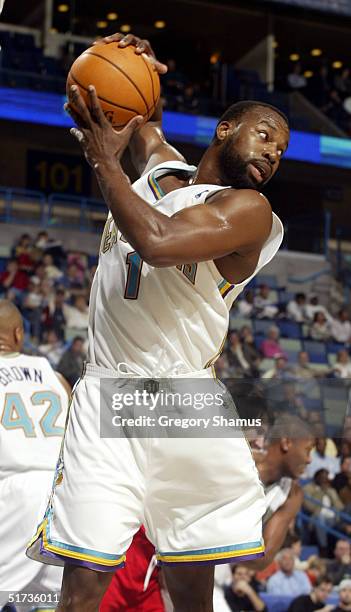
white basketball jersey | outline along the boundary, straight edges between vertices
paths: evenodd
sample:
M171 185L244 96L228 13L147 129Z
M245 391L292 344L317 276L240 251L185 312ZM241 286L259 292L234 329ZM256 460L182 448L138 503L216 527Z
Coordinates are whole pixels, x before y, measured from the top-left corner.
M164 376L179 375L203 369L212 365L221 352L228 331L229 311L233 302L256 273L273 258L282 241L284 229L279 219L274 213L271 233L262 250L256 270L247 280L235 285L228 283L219 273L213 261L186 264L167 268L155 268L143 261L123 237L109 214L101 243L99 265L94 280L90 298L89 361L98 366L115 369L118 363L124 362L135 366L147 376ZM218 186L197 184L176 190L164 195L158 183L159 178L175 169L194 174L197 169L182 162L172 161L157 166L133 184L134 191L152 206L167 216L171 216L184 208L204 204L210 193L224 188Z
M6 356L0 355L0 480L6 477L23 472L46 470L54 470L57 461L64 429L68 406L68 398L67 393L55 374L51 366L46 358L29 356L17 353Z
M265 488L265 492L266 506L267 510L263 518L264 525L271 517L286 501L289 495L291 488L293 482L291 478L287 477L282 477L280 480Z

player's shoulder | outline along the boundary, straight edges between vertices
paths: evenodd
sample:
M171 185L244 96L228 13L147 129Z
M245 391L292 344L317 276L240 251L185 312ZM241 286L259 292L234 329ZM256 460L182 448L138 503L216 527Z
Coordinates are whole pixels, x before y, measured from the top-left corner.
M253 189L244 189L224 188L216 191L211 194L208 199L212 201L223 201L236 203L240 203L243 205L254 207L255 206L264 206L267 210L271 210L271 206L266 196L260 192Z
M272 208L267 198L261 193L252 189L238 189L229 188L216 191L209 200L209 203L220 206L225 214L226 218L234 217L239 214L245 221L250 222L254 220L260 224L266 222L269 226L272 222Z

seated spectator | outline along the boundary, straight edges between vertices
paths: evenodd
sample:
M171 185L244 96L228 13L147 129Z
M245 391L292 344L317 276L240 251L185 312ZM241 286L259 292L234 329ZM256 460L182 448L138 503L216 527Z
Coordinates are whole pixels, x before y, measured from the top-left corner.
M351 575L351 546L349 541L340 539L336 542L334 550L334 557L328 564L328 573L334 585L338 585L343 580L347 577Z
M299 323L303 323L305 320L305 313L306 297L304 293L297 293L294 299L288 302L287 306L286 311L288 318Z
M225 587L225 598L231 611L235 612L248 611L266 611L266 607L264 602L258 595L250 584L250 572L248 568L243 565L238 564L233 566L232 571L232 585Z
M45 356L50 362L53 367L56 367L58 364L64 351L64 346L63 342L59 338L54 330L48 330L45 334L44 344L40 344L38 348L41 354Z
M333 607L325 606L325 604L332 590L333 585L331 579L327 576L321 576L317 581L312 592L308 595L303 595L298 597L292 601L287 611L288 612L313 612L316 610L320 610L320 612L330 612L334 609Z
M238 312L243 316L252 316L254 308L254 293L252 289L249 289L245 294L243 298L239 300L238 299L237 306Z
M23 300L22 305L22 310L24 317L31 323L31 335L34 342L39 340L41 333L41 322L43 298L41 291L39 278L32 276L28 285L28 291Z
M306 563L306 568L300 568L305 570L307 575L310 581L313 586L317 583L319 579L326 575L326 562L324 559L320 559L317 555L312 555Z
M314 295L313 294L310 298L309 302L305 307L305 311L306 319L311 322L312 322L317 311L318 312L323 312L327 319L329 319L330 315L325 307L320 304L319 305L319 300L318 296Z
M51 254L45 254L43 258L42 262L44 266L47 278L55 281L59 279L63 276L63 272L56 266L54 264L53 258Z
M282 384L281 395L281 399L275 402L274 409L279 414L285 412L291 415L297 416L304 420L307 420L307 413L303 401L302 397L298 393L295 384L292 382L286 382Z
M271 302L270 293L271 291L267 284L260 285L258 294L254 297L254 304L256 316L259 318L274 318L278 312L278 307Z
M294 366L293 370L295 375L297 379L311 379L315 377L315 373L313 369L310 364L310 359L308 353L305 351L300 351L298 354L298 358L296 366Z
M72 341L71 346L63 353L56 370L63 375L72 387L73 387L81 374L85 356L84 345L84 339L78 335Z
M14 250L14 255L18 263L19 269L25 272L30 273L34 270L34 256L31 236L28 234L23 234L20 238L18 243Z
M224 380L222 379L229 378L232 374L232 370L231 370L227 355L224 351L218 358L215 363L215 366L216 374L218 378Z
M74 328L82 330L87 330L89 321L89 311L88 306L86 300L84 296L79 295L74 298L74 305L72 306L66 304L64 307L64 315L66 320L66 324L67 328Z
M350 513L351 507L351 473L349 470L346 474L346 476L347 480L345 485L339 490L339 496L345 507L345 512ZM351 529L351 524L350 524L348 529L344 529L346 533L350 533Z
M334 612L342 612L351 611L351 581L349 578L341 581L341 582L338 588L339 594L339 602L337 607L333 607L332 610Z
M313 478L317 471L323 468L328 471L332 480L340 469L340 463L336 455L336 448L334 442L329 442L329 438L323 437L316 438L316 445L311 454L312 461L308 467L306 477L309 478Z
M313 321L309 329L309 334L312 339L319 341L328 341L331 337L331 333L330 324L326 317L324 313L319 311L314 314Z
M246 375L249 376L251 375L251 368L250 364L245 357L243 351L239 336L239 335L236 331L232 331L229 335L229 344L227 353L228 359L230 365L233 370L233 376L237 377L241 377Z
M261 355L255 346L255 342L254 337L251 330L247 328L250 331L244 333L241 337L242 345L242 349L244 357L249 364L251 369L251 375L257 377L259 374L259 366L262 359Z
M304 509L315 519L319 521L310 521L309 526L310 530L314 532L322 554L326 555L328 547L328 535L325 529L326 524L332 527L338 524L339 520L338 515L334 512L343 510L344 506L335 490L330 486L329 474L327 470L322 468L315 473L312 483L305 485L304 489L305 497L303 504Z
M7 262L6 269L4 272L0 273L0 291L6 292L9 289L15 289L19 294L28 288L29 278L26 272L19 269L18 262L14 259L12 259Z
M65 291L62 289L57 289L53 298L49 302L45 315L44 326L47 328L53 329L56 333L59 339L64 339L65 335L66 318L65 317Z
M267 380L271 379L290 380L293 378L293 369L289 366L287 358L284 356L280 356L275 358L275 362L273 367L265 372L263 374L261 378Z
M344 456L341 461L340 467L340 471L335 476L332 485L339 494L342 489L347 486L349 482L349 478L351 475L351 457L347 456Z
M279 344L280 331L279 328L273 325L268 329L267 333L267 337L261 344L259 348L262 354L265 358L270 358L283 357L287 358L286 354Z
M351 377L351 363L349 353L345 348L337 352L337 358L333 368L333 371L338 378L346 379Z
M300 91L304 89L307 85L307 81L306 77L302 73L302 67L301 63L297 62L293 64L291 72L287 75L287 81L290 89L293 91L299 90Z
M81 272L75 264L68 265L68 267L65 275L58 282L59 286L66 289L70 296L81 295L85 295L86 291L83 287Z
M351 336L351 323L349 318L348 311L344 308L340 309L336 318L330 317L330 321L331 333L332 337L336 342L343 343L349 343Z
M291 549L285 548L279 552L276 558L280 569L268 579L267 586L267 593L274 595L290 596L295 597L305 594L309 594L311 591L311 585L304 571L294 569L295 558Z

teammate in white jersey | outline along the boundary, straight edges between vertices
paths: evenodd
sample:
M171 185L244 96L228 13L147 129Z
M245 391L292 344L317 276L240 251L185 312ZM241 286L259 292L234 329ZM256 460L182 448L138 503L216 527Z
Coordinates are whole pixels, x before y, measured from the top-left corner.
M99 265L93 285L90 303L89 363L76 389L65 436L60 483L55 488L49 506L27 553L35 559L66 564L59 611L95 611L111 577L107 574L122 566L132 537L142 523L156 548L158 561L163 564L168 587L176 611L208 612L212 610L213 564L263 556L262 517L265 511L264 494L248 444L242 436L226 438L101 438L99 406L105 379L113 378L118 388L143 389L141 378L167 377L167 384L158 388L180 391L185 379L208 379L225 340L231 303L249 281L275 254L283 238L282 225L259 190L272 178L288 145L289 131L287 120L278 109L262 103L246 102L231 106L219 121L213 140L196 169L185 164L183 157L164 140L159 106L151 123L141 127L140 118L134 118L120 133L113 130L101 110L94 88L89 88L89 111L76 87L70 90L71 111L79 129L73 130L95 172L110 212L102 242ZM121 166L120 158L128 145L142 177L132 187ZM122 36L116 35L110 44L136 44L136 52L152 54L149 44L130 35L120 43Z
M0 540L1 544L0 567L0 607L9 601L15 604L18 611L33 610L38 606L55 609L54 593L60 592L63 571L58 567L42 566L26 557L25 549L33 533L33 526L38 523L46 504L53 480L67 412L69 387L65 381L58 378L46 358L29 356L21 353L23 342L23 325L20 311L8 300L0 300Z

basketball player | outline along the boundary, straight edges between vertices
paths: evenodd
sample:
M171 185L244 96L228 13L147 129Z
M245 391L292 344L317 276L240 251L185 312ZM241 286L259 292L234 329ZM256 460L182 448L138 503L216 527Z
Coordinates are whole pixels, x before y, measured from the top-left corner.
M121 132L115 132L103 115L94 87L89 87L89 110L74 85L69 96L78 128L73 130L94 170L110 212L102 240L99 266L94 280L90 301L90 361L75 391L63 447L61 477L53 493L44 518L28 550L29 557L42 561L66 563L59 612L96 611L114 570L122 565L134 533L144 524L148 538L155 546L176 612L208 612L212 610L213 564L251 559L264 555L261 525L265 508L264 493L248 444L243 436L220 439L133 438L127 439L99 438L99 393L105 378L114 378L117 386L135 389L144 383L137 379L167 378L167 389L182 391L185 379L209 380L227 334L229 308L251 278L274 257L283 239L283 226L260 191L277 171L289 139L288 119L277 109L258 102L244 102L230 107L220 120L211 143L197 169L185 163L181 155L166 143L159 121L141 127L141 118L135 117ZM143 175L132 187L120 164L122 154L130 143L134 161ZM157 381L160 391L165 389L164 383Z
M37 524L48 500L45 494L51 489L67 411L69 385L58 378L46 358L28 356L21 353L23 342L23 324L20 312L10 301L0 299L0 530L1 553L0 558L0 606L12 600L18 611L33 610L38 606L54 609L56 603L52 593L60 590L62 578L62 569L58 567L42 566L26 557L25 548L33 533L33 525ZM10 597L19 591L19 599ZM29 597L22 600L22 594ZM33 598L42 595L41 599Z

